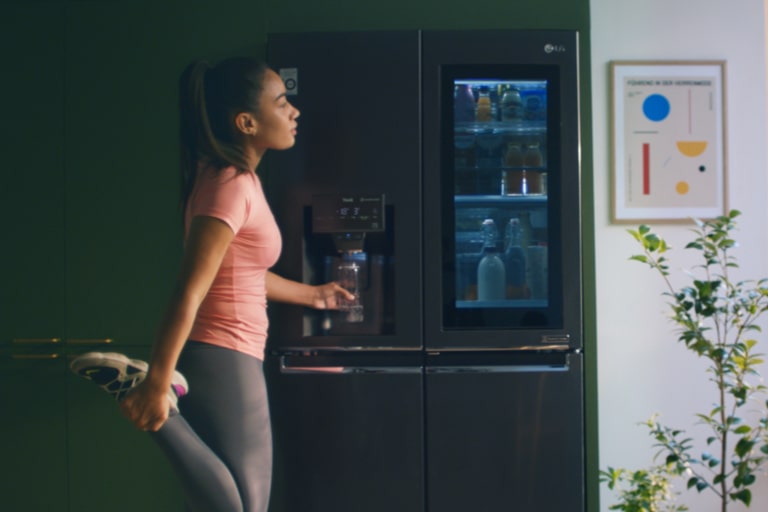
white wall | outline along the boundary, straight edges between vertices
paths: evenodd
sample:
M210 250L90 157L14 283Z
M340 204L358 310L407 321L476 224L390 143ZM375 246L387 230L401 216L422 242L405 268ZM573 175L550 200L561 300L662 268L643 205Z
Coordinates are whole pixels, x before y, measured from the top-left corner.
M658 411L664 423L697 435L694 413L707 412L716 399L701 362L679 345L667 314L661 280L646 267L627 258L640 251L625 229L631 226L610 224L609 112L608 105L608 61L617 60L723 59L727 61L727 165L729 176L728 204L742 211L737 238L741 245L737 253L743 278L768 277L768 192L766 142L766 22L764 0L591 0L591 23L596 236L597 308L600 469L610 466L638 469L649 465L654 452L646 428L636 425ZM674 246L672 270L690 267L692 253L681 249L689 239L689 226L659 225L656 229ZM714 495L683 490L682 500L695 512L714 512L720 509ZM752 510L768 511L768 473L755 485ZM601 489L601 510L606 512L615 499L603 485ZM768 352L768 328L760 338L763 352ZM747 510L736 505L731 511ZM762 372L768 379L768 365Z

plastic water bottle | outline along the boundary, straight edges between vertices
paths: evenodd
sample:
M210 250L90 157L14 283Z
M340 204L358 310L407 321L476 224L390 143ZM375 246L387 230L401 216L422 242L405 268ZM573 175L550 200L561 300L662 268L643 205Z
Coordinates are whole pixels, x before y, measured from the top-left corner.
M455 122L467 122L474 121L475 115L475 99L472 91L469 85L465 84L456 85L454 89L454 118Z
M507 298L514 299L519 299L526 298L528 294L526 284L526 263L525 252L522 246L522 231L519 219L516 217L511 217L508 222L505 231L505 247L503 260L505 265L506 276Z
M502 300L506 298L506 275L504 262L499 256L497 241L498 233L493 219L487 219L483 221L482 230L484 243L482 253L482 257L478 265L478 278L477 283L479 300Z
M523 105L520 92L516 87L511 87L503 93L501 101L501 120L506 121L521 120L523 117Z

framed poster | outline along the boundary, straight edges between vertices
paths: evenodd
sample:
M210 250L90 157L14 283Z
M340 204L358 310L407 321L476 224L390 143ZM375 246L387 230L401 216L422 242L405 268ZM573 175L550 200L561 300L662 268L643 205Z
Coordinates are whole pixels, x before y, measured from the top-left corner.
M665 222L688 221L692 218L709 219L726 213L726 162L724 101L725 95L725 61L610 61L612 181L612 222Z

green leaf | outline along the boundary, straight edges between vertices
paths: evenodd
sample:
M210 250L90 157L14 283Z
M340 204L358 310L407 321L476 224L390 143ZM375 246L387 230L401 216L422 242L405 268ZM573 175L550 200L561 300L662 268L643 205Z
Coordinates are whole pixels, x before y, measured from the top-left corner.
M741 438L737 443L734 449L738 456L743 458L751 451L755 444L755 441L747 438Z
M748 507L750 506L751 502L752 495L750 490L746 489L743 489L735 493L730 494L730 496L733 500L737 500L742 502Z

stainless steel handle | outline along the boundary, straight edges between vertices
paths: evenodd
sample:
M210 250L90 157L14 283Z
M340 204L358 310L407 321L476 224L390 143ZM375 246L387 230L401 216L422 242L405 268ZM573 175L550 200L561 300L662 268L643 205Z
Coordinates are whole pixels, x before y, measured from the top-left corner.
M328 367L289 367L281 366L281 373L286 374L313 374L317 375L324 374L414 374L419 374L423 371L418 367L386 367L372 366L368 367L364 366Z
M567 371L571 368L567 364L561 365L554 365L544 364L540 365L533 364L529 365L500 365L496 366L492 365L463 366L459 365L453 366L442 366L428 367L426 371L429 374L465 374L470 373L474 374L503 373L540 373L563 372Z
M579 353L580 349L573 349L566 345L557 344L553 345L530 345L509 347L503 348L493 347L479 348L470 346L452 347L442 347L438 349L434 349L430 352L435 353L444 352L444 353L473 351L478 353L483 352L511 353L520 352L540 352L544 351L565 353L570 352Z
M284 374L313 374L317 375L324 374L420 374L424 370L419 366L377 366L373 365L327 366L316 366L286 365L284 359L285 358L281 358L280 367L280 372Z

